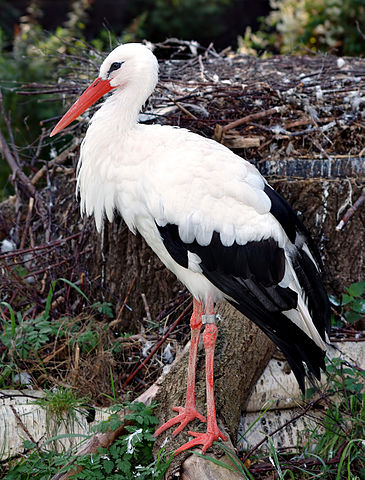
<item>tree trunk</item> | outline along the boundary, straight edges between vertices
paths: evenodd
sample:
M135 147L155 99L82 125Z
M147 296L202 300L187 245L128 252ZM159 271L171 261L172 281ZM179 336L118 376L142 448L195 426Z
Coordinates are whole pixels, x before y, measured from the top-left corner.
M164 304L170 301L184 288L174 275L168 271L139 234L133 235L118 215L112 224L105 222L102 235L96 233L95 242L97 246L95 262L91 265L93 277L98 279L99 292L101 291L106 299L114 298L116 303L116 312L120 309L127 294L130 293L128 303L132 308L135 314L141 318L146 316L146 307L141 295L144 294L151 318L155 319L161 311ZM135 321L136 317L125 308L120 324L120 329L129 331L129 323Z
M323 260L325 273L324 282L328 292L340 296L346 286L354 282L364 280L364 254L365 238L363 234L365 223L365 210L364 205L360 206L348 222L340 230L336 228L340 221L347 211L361 196L364 188L364 177L359 174L359 178L339 178L335 180L322 178L306 179L268 179L270 184L287 200L299 216L311 234L319 250Z

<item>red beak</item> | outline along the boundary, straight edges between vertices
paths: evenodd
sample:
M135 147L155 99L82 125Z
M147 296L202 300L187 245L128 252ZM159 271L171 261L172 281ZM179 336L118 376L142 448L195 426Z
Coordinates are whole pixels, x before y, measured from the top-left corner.
M57 124L51 132L50 137L54 136L67 126L88 108L104 95L112 89L116 87L111 87L109 80L104 80L98 77L83 93L79 98L70 108Z

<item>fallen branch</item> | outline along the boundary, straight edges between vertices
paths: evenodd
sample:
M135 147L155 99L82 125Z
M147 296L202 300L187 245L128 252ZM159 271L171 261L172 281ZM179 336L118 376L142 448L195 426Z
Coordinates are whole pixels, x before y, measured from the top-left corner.
M24 247L26 238L30 224L33 210L34 202L34 197L30 197L29 199L28 210L25 222L25 227L23 230L23 232L20 244L20 249L23 249Z
M47 171L47 167L49 169L55 165L59 165L63 163L69 158L71 153L78 147L78 142L75 138L72 144L72 145L61 153L55 158L54 159L47 162L47 165L43 165L34 175L31 180L31 183L34 185L38 182Z
M63 259L56 263L50 264L34 272L29 273L23 277L25 279L30 277L34 277L39 274L51 271L56 267L66 264L71 261L74 257L74 255L70 255L70 256ZM89 247L79 252L79 255L83 255L85 254L93 251L93 247Z
M131 421L123 420L123 424L114 431L108 431L104 433L99 433L91 437L81 449L77 452L77 456L81 456L92 453L97 453L99 448L107 448L115 442L119 437L127 432L125 427L134 423ZM53 476L51 480L66 480L82 470L82 466L78 466L71 470L66 473L59 473ZM74 463L75 459L65 465L63 468L71 467Z
M0 139L1 149L3 157L9 165L15 177L16 177L20 180L27 191L29 196L36 196L36 190L28 178L17 164L14 157L11 153L9 148L1 132L0 133Z
M38 445L31 433L30 433L28 429L21 419L19 415L13 406L14 405L10 405L10 409L11 409L16 419L16 421L17 423L26 434L28 437L34 444L39 451Z
M0 256L0 260L3 260L14 257L18 257L22 255L32 253L43 250L52 248L60 245L78 237L82 236L84 232L78 232L62 239L53 241L43 245L39 245L31 248L15 250L16 251L7 252L1 255Z

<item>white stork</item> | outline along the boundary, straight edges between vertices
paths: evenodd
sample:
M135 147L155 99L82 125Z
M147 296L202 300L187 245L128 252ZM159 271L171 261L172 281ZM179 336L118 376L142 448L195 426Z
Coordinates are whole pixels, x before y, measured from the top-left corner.
M95 217L96 227L100 231L105 216L112 222L115 209L119 212L132 232L138 231L162 261L190 291L194 298L191 322L191 344L185 406L173 408L178 414L159 428L156 435L177 424L175 436L193 419L206 420L196 409L194 392L197 349L201 328L205 324L203 339L206 356L207 432L201 433L189 432L194 438L179 448L175 454L200 444L204 453L217 439L226 439L216 423L213 376L215 347L217 332L214 302L225 299L259 326L284 353L302 389L306 375L319 377L324 365L329 317L328 299L320 278L320 260L309 234L285 200L270 187L254 166L233 153L221 144L183 129L167 126L138 124L138 116L141 108L153 91L158 81L158 62L152 51L142 44L130 43L116 47L101 64L99 76L68 111L52 131L51 137L63 129L103 95L112 90L111 94L93 116L82 144L77 172L77 190L80 194L81 212Z

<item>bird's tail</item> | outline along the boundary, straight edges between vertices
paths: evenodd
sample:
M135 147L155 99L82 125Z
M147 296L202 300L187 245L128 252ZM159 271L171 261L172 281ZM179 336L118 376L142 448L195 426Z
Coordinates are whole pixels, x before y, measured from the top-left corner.
M259 305L252 303L248 304L246 299L245 303L231 301L232 305L251 320L255 322L280 349L285 356L294 374L303 393L305 392L305 378L312 376L320 380L321 370L325 370L325 362L326 350L322 349L316 342L294 323L281 312L268 312Z

